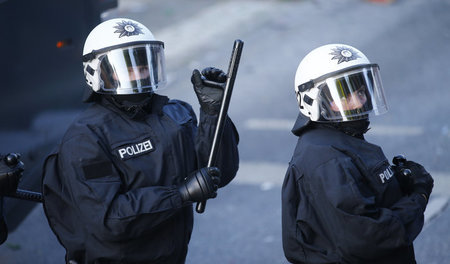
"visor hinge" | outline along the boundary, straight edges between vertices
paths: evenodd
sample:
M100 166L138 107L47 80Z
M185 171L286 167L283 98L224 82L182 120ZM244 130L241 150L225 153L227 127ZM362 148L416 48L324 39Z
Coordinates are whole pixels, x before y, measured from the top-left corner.
M95 54L92 52L87 54L86 54L82 56L82 60L83 62L87 62L93 60L95 58Z
M314 87L314 82L315 81L311 80L307 82L299 85L298 88L300 92L304 92Z

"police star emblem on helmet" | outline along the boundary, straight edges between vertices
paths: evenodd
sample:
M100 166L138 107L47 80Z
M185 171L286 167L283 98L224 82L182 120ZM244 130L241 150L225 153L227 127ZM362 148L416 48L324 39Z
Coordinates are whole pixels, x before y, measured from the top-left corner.
M331 59L331 60L336 59L338 60L337 64L339 64L343 62L346 62L357 59L357 58L361 58L356 51L347 47L337 47L332 49L333 52L329 53L330 55L334 55L333 56Z
M127 36L127 37L135 35L144 34L142 31L142 29L138 24L131 22L133 21L127 21L123 20L120 22L118 22L116 26L113 27L117 29L114 33L120 33L119 38L124 37L122 36Z

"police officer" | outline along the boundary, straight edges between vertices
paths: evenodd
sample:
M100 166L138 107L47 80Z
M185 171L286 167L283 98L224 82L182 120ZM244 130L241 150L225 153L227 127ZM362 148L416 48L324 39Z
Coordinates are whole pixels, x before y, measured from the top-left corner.
M433 179L422 166L412 161L405 161L395 166L390 164L383 153L381 148L364 140L364 134L369 128L369 112L378 115L387 111L378 65L372 64L362 52L351 46L340 44L332 44L318 47L305 56L298 66L295 78L295 91L301 113L292 131L298 138L298 142L288 168L282 188L282 231L284 254L291 263L415 263L413 241L421 231L424 221L424 213L433 185Z
M164 43L155 39L150 30L137 21L123 18L105 21L93 29L86 39L83 54L84 74L89 88L84 101L93 102L70 126L56 151L47 157L43 177L44 207L50 226L65 249L67 263L184 263L193 226L193 216L192 203L215 197L217 188L227 185L234 177L238 168L238 134L231 120L227 118L216 167L206 167L211 143L224 89L204 85L203 79L218 83L224 83L227 77L221 70L209 67L201 72L194 70L191 80L200 104L200 123L189 104L154 93L166 84L164 60Z

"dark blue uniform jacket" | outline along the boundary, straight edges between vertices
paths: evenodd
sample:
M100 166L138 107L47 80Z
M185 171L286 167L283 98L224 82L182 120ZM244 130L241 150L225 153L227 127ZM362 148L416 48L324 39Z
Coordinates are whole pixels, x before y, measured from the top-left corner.
M67 252L66 261L75 260L77 264L86 263L184 263L193 226L193 215L192 204L183 204L176 187L190 173L206 165L214 132L217 116L209 116L201 112L200 125L197 127L197 119L189 104L154 94L152 98L151 113L142 120L133 120L105 100L92 105L75 120L66 133L57 151L47 158L43 179L44 207L50 226ZM227 119L217 163L222 172L221 186L228 184L234 177L238 169L238 134L231 120Z
M359 138L351 136L331 127L307 125L293 130L299 138L282 187L282 231L284 254L291 263L377 263L381 264L394 263L398 264L415 263L413 241L422 229L424 219L423 214L426 204L425 200L417 194L403 196L390 164L379 147Z

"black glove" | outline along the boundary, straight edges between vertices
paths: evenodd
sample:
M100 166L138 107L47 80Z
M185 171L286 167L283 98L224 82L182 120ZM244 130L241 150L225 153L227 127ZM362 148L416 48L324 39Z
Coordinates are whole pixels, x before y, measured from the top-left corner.
M392 168L394 172L394 174L399 184L403 194L406 195L410 195L413 191L414 187L413 185L413 181L410 170L400 166L394 166L393 164Z
M217 192L218 186L220 182L220 170L215 167L205 167L193 173L185 179L182 184L178 186L178 191L180 192L181 196L183 202L191 201L192 202L199 202L204 201L210 198L214 198L217 196Z
M427 202L432 191L434 185L434 181L430 174L425 170L423 166L415 162L411 161L407 160L404 165L407 169L411 170L411 175L413 192L425 195Z
M201 74L197 69L194 70L191 77L191 81L200 104L201 108L204 112L208 114L213 115L217 114L220 110L221 103L223 95L224 84L227 78L226 74L222 70L212 67L207 68L203 69ZM208 85L202 80L206 80L215 83L215 85Z
M3 157L0 154L0 195L4 195L10 193L14 193L17 189L18 184L24 170L24 164L20 160L20 154L11 153Z
M396 165L392 165L392 168L394 172L394 174L399 184L403 194L406 195L410 195L413 191L413 180L411 174L411 170L405 167L406 159L404 155L398 155L393 158L393 163Z

